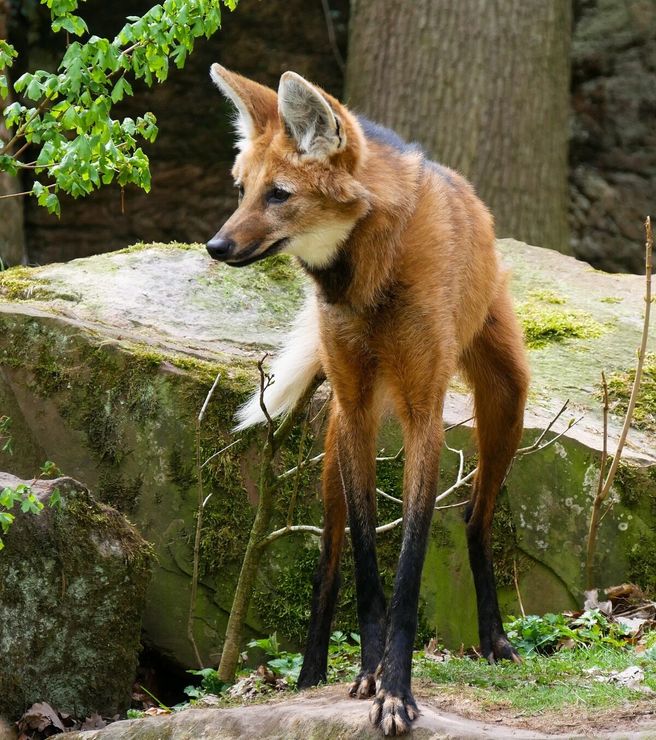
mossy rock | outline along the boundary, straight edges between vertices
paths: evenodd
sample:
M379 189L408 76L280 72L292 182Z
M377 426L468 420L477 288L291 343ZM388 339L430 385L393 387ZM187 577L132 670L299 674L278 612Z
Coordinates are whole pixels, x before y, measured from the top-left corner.
M16 720L33 702L46 701L62 712L82 717L98 712L108 717L125 710L129 705L139 649L142 613L154 559L152 548L120 512L95 500L84 485L70 478L31 482L0 472L0 489L27 483L44 507L40 513L19 513L4 538L5 547L0 553L0 665L0 715Z
M221 377L200 431L201 460L232 442L233 412L257 384L256 360L280 345L304 293L304 277L285 256L238 271L211 261L200 245L140 245L118 252L20 272L20 293L0 289L0 412L13 417L15 436L14 472L29 477L47 457L126 513L153 544L160 560L150 587L144 616L145 640L184 665L197 667L186 633L195 521L198 504L195 435L197 415L218 372ZM500 593L507 612L517 612L515 573L527 609L537 612L575 606L583 593L582 546L602 448L599 373L630 373L640 336L643 279L638 276L606 275L561 254L502 239L498 250L511 271L511 287L529 338L533 382L525 422L525 445L535 439L568 397L571 408L555 428L562 431L571 417L585 416L552 447L516 462L501 500L496 533ZM216 664L256 498L256 466L263 435L255 429L203 468L203 496L211 495L205 508L201 544L201 579L193 631L204 663ZM466 554L461 508L436 513L423 579L421 637L436 631L453 646L476 641L474 594ZM267 555L246 625L248 636L277 630L286 643L299 646L309 614L309 576L317 557L317 538L296 535L281 539ZM619 499L602 524L598 562L599 586L631 576L647 586L655 576L646 556L653 539L654 513L648 504L656 493L649 476L632 511ZM299 481L296 522L320 524L316 468ZM652 429L632 429L626 454L629 465L650 471L655 462ZM446 403L445 420L451 424L471 416L471 398L456 380ZM387 589L392 587L399 529L380 536L380 560ZM356 628L351 577L346 572L337 627ZM381 487L400 497L401 467L380 469ZM278 497L274 524L283 525L296 483L290 480ZM449 444L473 453L471 430L466 426L450 432ZM295 434L281 457L280 469L295 466L302 435ZM443 454L442 488L454 479L459 458L449 451ZM387 424L379 444L394 453L401 442L397 426ZM385 521L398 517L398 504L381 500L378 516ZM611 451L622 421L612 412L609 425ZM321 447L314 428L303 444ZM640 402L648 420L651 397Z

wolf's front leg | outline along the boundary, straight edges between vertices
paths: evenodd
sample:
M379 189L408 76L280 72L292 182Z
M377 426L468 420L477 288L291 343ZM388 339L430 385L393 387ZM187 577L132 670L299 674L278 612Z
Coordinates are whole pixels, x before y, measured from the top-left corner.
M443 436L441 413L437 412L406 429L406 456L404 482L404 513L402 546L396 574L387 638L376 695L370 711L370 721L380 727L385 735L398 735L407 732L419 712L411 690L412 655L417 626L417 615L420 581L436 494L439 468L439 453Z
M375 675L383 655L386 626L386 604L378 569L375 540L376 518L375 444L376 436L376 419L359 411L347 417L343 413L338 420L339 430L337 455L341 477L347 502L348 515L354 562L358 616L361 644L361 669L348 691L351 696L360 699L366 699L375 693Z

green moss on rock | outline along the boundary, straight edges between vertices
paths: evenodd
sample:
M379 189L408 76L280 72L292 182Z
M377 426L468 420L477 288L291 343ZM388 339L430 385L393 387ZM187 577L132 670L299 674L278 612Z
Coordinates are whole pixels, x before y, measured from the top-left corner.
M540 349L546 347L550 343L576 339L590 339L597 338L603 334L605 330L604 326L596 321L587 313L580 311L557 309L552 307L549 303L525 302L518 305L517 309L523 329L526 343L529 349Z
M640 390L633 416L633 424L638 428L656 432L656 354L648 353L644 363ZM607 379L609 398L612 411L617 414L625 415L635 378L635 368L610 374Z
M641 535L628 549L627 556L629 569L628 570L628 578L646 591L652 598L656 598L656 559L654 555L656 552L656 535L652 533Z
M45 701L61 710L83 717L95 712L110 716L128 707L140 641L141 612L153 563L153 550L126 519L112 508L97 503L85 488L70 478L35 485L39 499L46 505L40 515L20 514L5 538L6 549L1 553L3 577L0 581L0 658L3 668L0 674L0 714L15 719L34 701ZM47 505L54 488L61 492L61 504L55 508ZM17 480L4 476L5 485Z

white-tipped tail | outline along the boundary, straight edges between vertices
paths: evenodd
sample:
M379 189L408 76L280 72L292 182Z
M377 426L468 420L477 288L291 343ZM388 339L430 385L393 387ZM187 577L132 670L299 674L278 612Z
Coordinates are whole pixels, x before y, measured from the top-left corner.
M315 295L311 295L296 319L291 333L285 346L279 355L272 362L270 373L273 377L273 383L265 390L264 401L269 414L274 419L292 410L311 383L316 374L320 371L318 309ZM233 431L237 432L266 421L260 405L260 389L237 411L236 418L238 422Z

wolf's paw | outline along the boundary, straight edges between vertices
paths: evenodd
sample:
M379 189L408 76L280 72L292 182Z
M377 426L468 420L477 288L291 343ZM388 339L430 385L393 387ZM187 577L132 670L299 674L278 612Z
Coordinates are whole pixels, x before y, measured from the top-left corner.
M376 679L374 674L362 671L356 678L349 688L349 696L353 698L366 699L374 695L376 688Z
M492 639L484 650L484 656L490 664L494 664L500 660L510 660L517 664L521 664L522 660L517 651L510 642L505 634L503 634Z
M410 731L412 722L419 716L419 710L411 693L407 691L402 696L398 696L391 692L381 688L377 693L370 710L369 717L373 725L380 728L385 736L392 736L401 735Z

